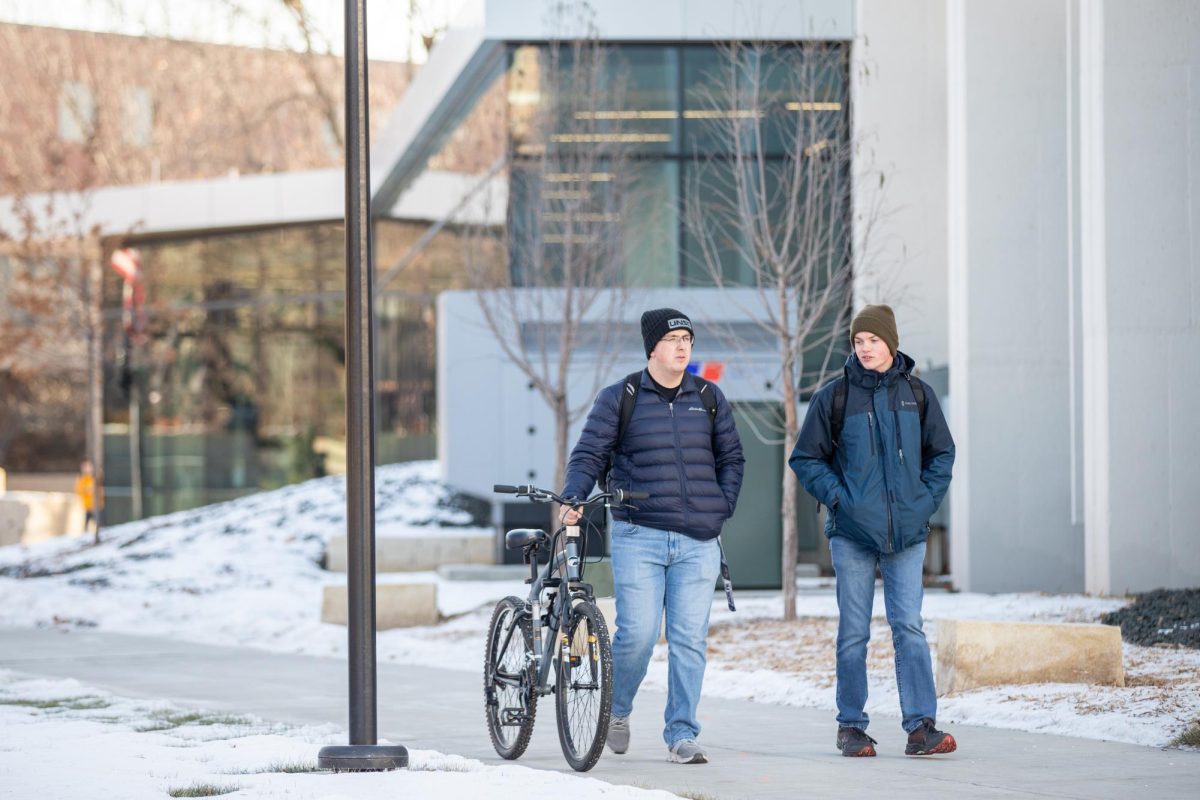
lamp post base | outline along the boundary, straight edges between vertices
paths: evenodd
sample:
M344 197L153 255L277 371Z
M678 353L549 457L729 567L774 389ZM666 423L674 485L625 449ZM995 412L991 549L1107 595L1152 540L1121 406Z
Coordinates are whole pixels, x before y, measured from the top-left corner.
M319 752L318 761L319 768L340 771L382 771L406 768L409 761L407 749L401 745L348 745L336 746L323 746Z

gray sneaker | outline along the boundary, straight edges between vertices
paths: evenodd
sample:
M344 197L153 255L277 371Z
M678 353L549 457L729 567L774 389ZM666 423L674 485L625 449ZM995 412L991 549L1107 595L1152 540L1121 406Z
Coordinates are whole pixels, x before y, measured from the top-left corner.
M613 716L610 720L607 738L607 746L616 754L623 754L627 752L629 745L630 737L629 718Z
M668 761L673 763L690 764L702 764L708 762L707 754L694 740L685 739L676 742L669 748Z

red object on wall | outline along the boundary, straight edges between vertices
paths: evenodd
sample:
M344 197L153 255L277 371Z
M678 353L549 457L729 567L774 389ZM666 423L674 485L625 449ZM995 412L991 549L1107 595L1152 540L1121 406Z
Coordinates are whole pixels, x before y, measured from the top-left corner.
M701 377L707 381L712 382L719 382L723 374L725 365L723 362L705 362L702 367Z
M144 318L143 307L145 299L145 287L142 278L140 255L135 248L122 248L114 251L111 260L111 266L124 280L123 294L123 326L126 334L139 338L144 327Z

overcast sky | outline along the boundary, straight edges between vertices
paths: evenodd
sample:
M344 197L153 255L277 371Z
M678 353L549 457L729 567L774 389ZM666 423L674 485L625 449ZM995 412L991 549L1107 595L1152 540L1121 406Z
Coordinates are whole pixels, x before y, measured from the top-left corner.
M282 0L0 0L0 21L139 35L148 35L240 45L300 48L300 40ZM370 58L406 61L408 50L408 18L411 0L368 0L367 14ZM344 0L304 0L306 7L334 53L342 52ZM424 61L424 52L419 43L419 35L445 25L462 0L416 0L414 61Z

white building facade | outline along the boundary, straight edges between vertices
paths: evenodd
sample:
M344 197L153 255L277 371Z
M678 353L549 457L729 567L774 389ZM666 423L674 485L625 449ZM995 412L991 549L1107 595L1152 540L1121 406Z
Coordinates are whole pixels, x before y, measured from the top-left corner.
M882 170L882 186L858 196L859 220L874 203L885 209L870 244L873 269L855 282L855 305L885 301L896 307L903 348L926 370L948 369L948 415L959 449L949 502L948 544L953 582L962 589L1121 592L1200 585L1200 421L1189 402L1200 386L1200 11L1189 0L823 0L819 2L680 0L651 4L615 0L597 5L600 37L615 43L686 44L765 37L779 41L809 38L846 42L853 48L851 91L860 170ZM537 0L477 0L438 46L375 151L376 201L388 206L413 188L423 164L483 90L503 72L510 46L549 39ZM527 430L552 427L521 381L489 361L488 403L463 404L480 382L478 336L455 345L471 306L462 297L443 300L439 344L439 456L449 481L480 492L489 483L549 474L550 448ZM661 295L682 308L712 308L709 290L676 288ZM757 376L753 389L731 391L747 402L770 401L769 376Z

